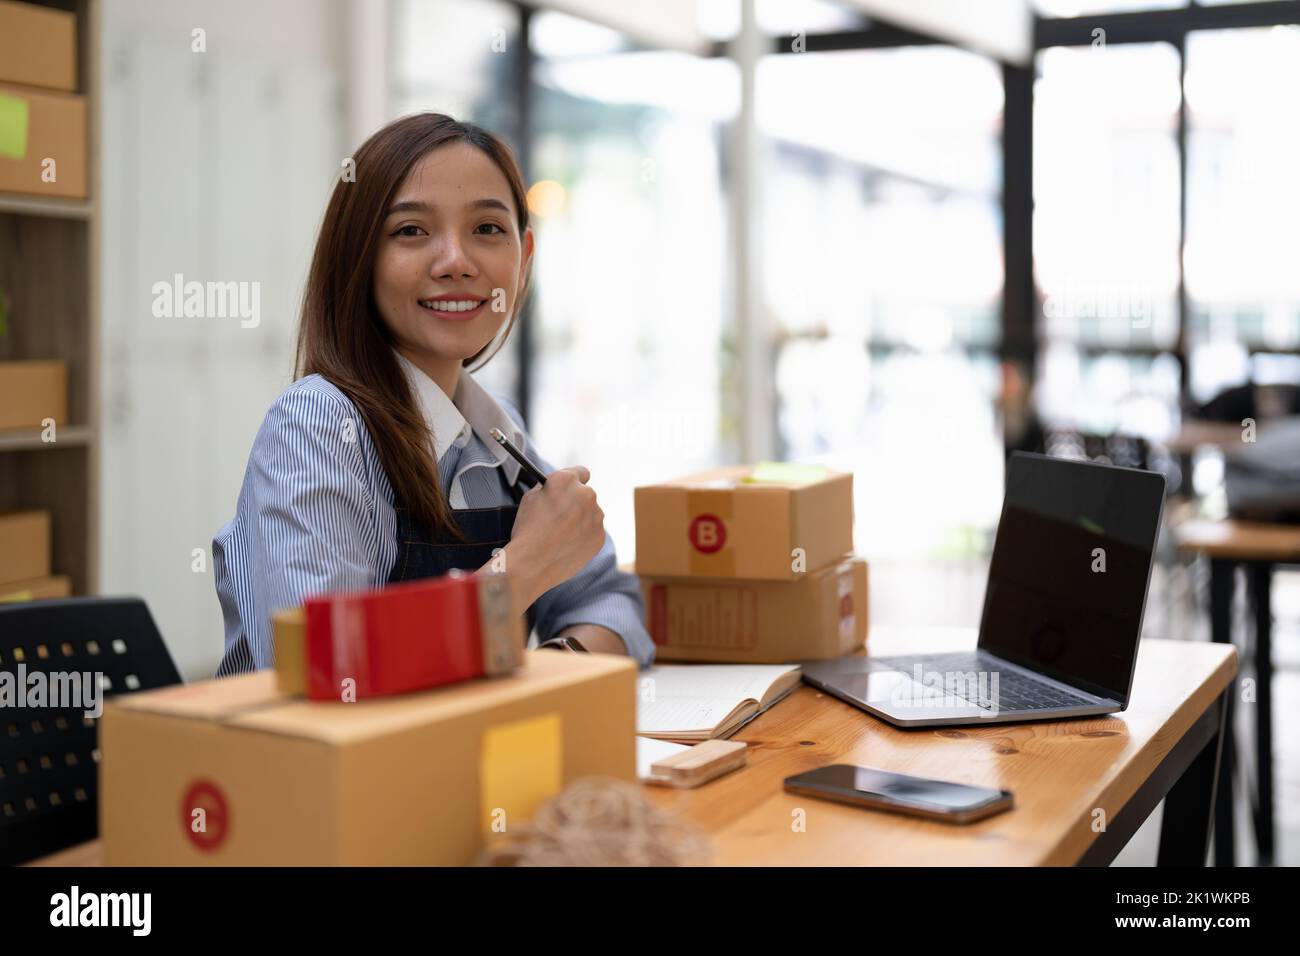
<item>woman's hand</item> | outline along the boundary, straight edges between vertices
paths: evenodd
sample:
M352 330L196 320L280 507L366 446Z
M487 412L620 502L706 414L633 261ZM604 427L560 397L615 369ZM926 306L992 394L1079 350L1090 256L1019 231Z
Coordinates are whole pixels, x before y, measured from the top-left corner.
M522 496L509 543L503 550L504 566L496 559L487 566L503 570L509 575L517 609L521 613L547 591L578 573L599 551L605 541L604 514L598 504L595 491L588 486L589 472L583 465L556 470L547 477L546 484L533 487Z

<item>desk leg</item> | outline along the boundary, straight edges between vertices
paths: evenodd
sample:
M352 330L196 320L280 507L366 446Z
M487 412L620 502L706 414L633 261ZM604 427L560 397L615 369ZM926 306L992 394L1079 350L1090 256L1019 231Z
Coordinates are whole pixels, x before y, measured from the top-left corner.
M1221 736L1221 756L1217 781L1217 796L1215 802L1215 852L1216 866L1235 866L1233 781L1235 768L1234 705L1237 683L1234 679L1224 696L1224 726ZM1231 619L1236 563L1221 559L1211 559L1210 602L1211 634L1213 642L1232 644Z
M1197 724L1202 726L1206 721L1215 730L1165 796L1157 861L1157 866L1205 866L1211 829L1218 833L1219 825L1216 819L1216 793L1220 780L1220 766L1227 727L1226 718L1234 691L1230 684ZM1216 862L1219 853L1216 842Z
M1273 565L1265 561L1248 564L1254 609L1255 641L1253 660L1256 682L1256 728L1257 800L1254 819L1260 866L1272 866L1274 847L1271 688L1272 680L1271 645L1271 588Z

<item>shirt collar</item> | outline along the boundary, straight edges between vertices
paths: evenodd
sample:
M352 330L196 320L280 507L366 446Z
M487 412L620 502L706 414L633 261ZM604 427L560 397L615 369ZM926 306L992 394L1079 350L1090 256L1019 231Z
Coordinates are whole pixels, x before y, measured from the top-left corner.
M508 483L512 485L517 482L520 466L490 434L491 428L497 428L521 451L525 449L526 436L493 396L464 369L460 370L453 398L449 399L436 382L399 352L393 350L415 394L418 406L433 435L435 456L438 461L453 444L462 447L467 443L471 432L476 433L498 465L503 468Z

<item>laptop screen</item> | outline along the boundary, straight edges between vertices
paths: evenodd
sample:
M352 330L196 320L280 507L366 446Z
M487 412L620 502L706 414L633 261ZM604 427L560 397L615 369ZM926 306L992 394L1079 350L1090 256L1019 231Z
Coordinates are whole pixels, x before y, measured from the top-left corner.
M1004 505L995 541L980 630L979 648L1099 696L1127 702L1164 494L1165 479L1158 473L1017 453L1009 460Z

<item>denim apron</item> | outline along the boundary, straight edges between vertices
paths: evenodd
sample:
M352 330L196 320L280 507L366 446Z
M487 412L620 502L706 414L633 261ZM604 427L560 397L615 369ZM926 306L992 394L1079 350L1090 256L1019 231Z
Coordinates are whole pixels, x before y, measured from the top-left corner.
M431 537L413 521L409 511L398 501L396 507L398 555L387 583L442 576L452 569L476 571L492 559L494 549L504 548L510 539L520 500L524 492L518 485L507 485L502 469L495 469L503 486L507 489L515 503L511 505L483 508L451 509L449 513L466 540L458 541L445 529Z

